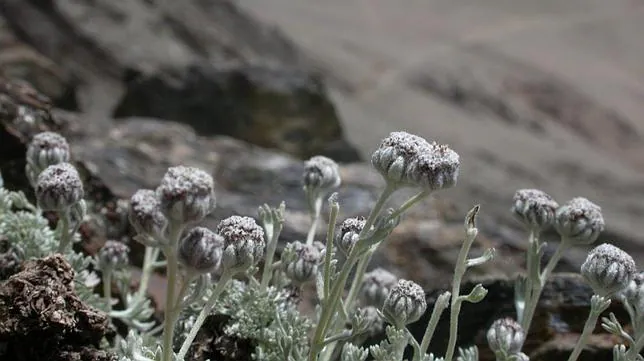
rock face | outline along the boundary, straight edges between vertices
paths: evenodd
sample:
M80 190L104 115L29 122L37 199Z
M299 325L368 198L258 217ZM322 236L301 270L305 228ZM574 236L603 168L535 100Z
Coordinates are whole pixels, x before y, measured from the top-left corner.
M75 294L73 285L74 273L68 262L60 255L54 255L47 258L26 263L22 271L12 276L5 282L0 285L0 344L4 345L0 350L0 358L15 360L70 360L105 361L117 360L115 356L97 349L102 338L109 333L109 322L106 314L89 308L81 302Z
M180 3L169 1L154 2L139 0L119 3L87 1L70 3L66 1L20 1L8 0L0 11L6 20L7 26L38 51L53 60L63 74L69 74L78 79L79 109L85 113L106 117L147 116L187 123L201 134L223 134L281 150L302 158L318 154L326 154L347 162L359 160L358 153L344 138L337 113L327 94L324 84L292 44L276 30L260 23L237 9L233 2L193 0ZM27 66L32 61L26 56L13 62ZM39 76L36 83L45 81L45 76Z

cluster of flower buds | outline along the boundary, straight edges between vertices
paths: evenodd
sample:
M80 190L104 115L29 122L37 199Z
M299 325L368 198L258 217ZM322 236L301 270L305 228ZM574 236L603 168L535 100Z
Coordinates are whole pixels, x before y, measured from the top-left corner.
M421 286L412 281L406 280L399 280L397 284L390 291L382 307L383 315L394 325L399 329L403 329L405 325L418 321L426 311L427 306L425 293Z
M518 322L511 318L501 318L493 322L486 335L489 347L497 355L497 359L501 360L505 360L509 357L519 355L526 337L526 333Z
M224 270L233 271L238 271L245 270L256 265L264 255L265 247L264 230L256 222L252 217L232 216L221 221L217 228L217 233L223 237L224 241L224 249L222 259L222 266Z
M340 173L338 164L333 160L324 156L314 156L305 162L305 168L303 176L303 181L305 189L321 193L325 193L330 191L339 187L341 183Z
M69 162L70 158L70 148L66 139L58 133L50 132L43 132L34 136L27 148L26 159L26 174L33 186L35 186L38 175L48 167L52 165Z
M548 229L553 225L556 211L559 206L557 202L548 194L538 189L521 189L516 192L513 198L513 205L511 210L515 217L525 225L528 229L542 231Z
M630 255L619 248L610 244L605 243L594 248L588 255L581 267L581 273L597 295L604 297L612 295L624 289L628 286L635 275L636 271L636 266L634 260Z
M108 240L98 252L98 267L104 272L111 270L127 267L129 263L129 259L128 255L130 250L128 246L124 243L112 240Z
M190 273L197 274L203 274L215 271L219 266L221 262L224 242L223 237L204 227L195 227L191 229L179 243L178 254L179 261Z
M335 242L336 247L347 256L349 255L354 246L357 242L359 240L359 236L363 229L366 223L365 217L356 217L344 220L340 227L339 233L337 231Z
M393 132L384 139L379 147L372 155L371 161L373 166L391 186L400 187L406 186L417 187L430 191L453 187L457 181L460 166L459 155L445 145L427 142L424 138L405 132Z
M325 252L325 248L323 244L319 242L315 242L310 245L297 241L286 245L281 257L282 269L287 277L296 285L301 285L315 280L319 266L323 260Z
M76 169L70 163L59 163L48 167L39 174L37 181L35 190L38 204L41 209L45 210L61 212L68 212L72 206L76 204L84 198L84 190L82 182Z
M582 197L577 197L559 207L556 212L554 225L557 232L561 235L563 240L572 244L588 245L596 241L599 235L605 229L605 225L600 207L587 199Z
M382 268L377 268L365 274L363 278L363 282L359 294L361 303L366 306L372 306L380 308L384 303L391 290L395 287L398 282L398 278L390 272Z

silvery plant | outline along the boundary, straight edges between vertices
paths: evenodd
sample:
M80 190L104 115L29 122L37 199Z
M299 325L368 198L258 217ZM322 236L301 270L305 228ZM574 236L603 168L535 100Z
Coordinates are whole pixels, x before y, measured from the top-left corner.
M83 184L77 171L70 162L70 147L61 135L47 132L36 135L28 146L26 175L36 194L37 204L30 203L24 194L0 188L0 234L8 236L16 261L42 257L56 252L64 254L76 270L77 291L85 302L102 310L129 327L129 332L104 346L112 349L121 361L188 361L191 347L208 317L216 313L231 316L224 333L254 340L253 359L271 361L363 361L370 357L377 361L402 361L411 349L411 361L474 361L479 359L477 346L457 348L461 304L481 302L488 292L480 283L469 294L461 294L460 284L468 269L493 260L495 252L491 248L472 258L469 252L477 236L478 205L465 216L462 245L456 261L451 288L440 295L429 310L424 291L414 280L402 279L382 268L367 269L373 255L388 238L406 212L433 193L456 186L460 168L459 155L449 147L406 132L394 132L384 139L371 157L371 164L386 182L368 216L339 219L341 198L336 192L341 183L340 168L331 158L315 156L305 162L302 183L312 222L306 238L285 244L281 253L277 253L287 205L260 206L256 217L234 215L221 220L214 230L199 225L216 207L215 183L209 172L182 165L169 168L156 189L140 189L129 200L128 219L136 233L134 240L145 246L141 279L136 289L130 289L129 245L110 239L93 259L75 252L70 245L79 240L78 230L87 215ZM568 248L594 243L605 227L600 207L585 198L576 198L561 205L543 191L523 188L515 193L511 211L528 231L527 273L516 280L516 316L494 320L486 333L488 345L499 361L530 360L522 350L542 291L555 266ZM603 244L591 250L580 272L594 291L589 317L569 361L576 360L601 316L615 297L627 308L633 331L630 335L613 314L601 319L602 327L626 341L614 347L615 361L643 360L639 353L644 344L644 274L638 274L632 257L613 245ZM156 325L147 289L153 272L164 269L166 277L163 323ZM431 354L429 346L443 312L450 308L448 345L444 355ZM544 245L542 234L553 226L561 238L555 253L541 270ZM298 307L298 295L305 286L315 289L316 307L312 314L302 314ZM421 339L416 339L406 327L428 313L430 317ZM404 202L387 209L392 194L405 187L417 192ZM326 201L329 211L325 238L315 239ZM54 212L58 216L57 229L50 229L42 211ZM386 336L380 343L368 346L365 341L380 334ZM100 296L92 291L99 281L97 270L104 284ZM113 299L113 287L118 290L119 299Z

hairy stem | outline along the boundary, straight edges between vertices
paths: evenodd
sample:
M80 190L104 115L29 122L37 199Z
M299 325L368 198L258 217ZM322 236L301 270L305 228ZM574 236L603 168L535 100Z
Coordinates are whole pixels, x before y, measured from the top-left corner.
M313 242L320 218L323 200L321 195L317 195L314 202L313 212L311 215L312 220L310 228L307 235L306 244L310 246Z
M439 296L436 302L435 302L433 310L422 340L420 346L419 351L420 353L419 358L426 354L430 343L439 321L442 314L447 307L450 296L450 292L445 292Z
M113 270L109 268L105 270L103 270L103 296L106 303L107 311L108 315L112 309L111 294L112 272Z
M282 228L282 223L274 219L273 221L271 233L270 240L268 244L260 286L260 290L266 290L271 279L274 271L273 264L273 260L278 241Z
M64 254L68 247L71 242L73 235L70 230L70 215L69 211L59 212L60 230L60 240L58 249L58 253Z

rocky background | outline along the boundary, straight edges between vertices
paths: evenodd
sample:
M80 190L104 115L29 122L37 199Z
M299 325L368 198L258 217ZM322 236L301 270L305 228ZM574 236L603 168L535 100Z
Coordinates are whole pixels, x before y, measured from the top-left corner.
M642 23L627 21L643 13L642 7L632 1L593 5L580 14L569 4L554 15L529 6L494 12L475 6L459 8L438 0L431 10L425 2L413 2L406 13L381 1L352 2L329 0L322 9L309 1L263 0L224 1L188 0L69 1L3 0L0 6L0 168L8 186L24 189L24 146L33 133L44 128L58 130L70 139L78 165L84 172L99 219L85 228L85 249L92 253L108 238L127 237L121 203L140 187L154 188L168 166L184 163L211 171L216 176L219 205L208 226L231 214L255 215L258 204L286 202L288 212L284 240L303 238L309 223L300 183L303 159L321 153L342 162L342 217L367 214L383 182L365 161L380 139L393 130L406 130L449 144L462 155L463 167L458 187L426 201L409 214L377 255L375 264L390 268L400 276L417 280L431 293L448 285L462 234L462 218L469 207L481 202L480 236L473 252L495 246L500 257L469 275L497 288L498 297L465 311L464 319L473 319L462 341L483 344L482 332L497 316L511 312L511 288L504 279L522 269L526 237L508 215L511 197L517 188L540 187L562 201L584 195L602 206L609 227L603 237L630 252L638 262L643 260L644 202L642 148L644 86L631 75L644 73L643 67L629 60L644 53L644 47L631 47L621 63L605 55L611 51L594 44L625 45L600 37L607 31L614 36L644 31ZM587 288L574 276L555 282L546 295L532 346L534 360L556 360L572 347L587 311ZM574 42L578 38L529 35L547 28L573 34L599 22L595 43ZM558 270L577 272L586 249L569 251ZM585 360L603 360L611 340L599 335ZM152 294L162 294L163 278L154 280ZM624 23L616 30L606 31L610 19ZM578 53L568 49L564 42L579 44ZM562 289L569 290L570 297L557 297ZM496 28L483 27L506 18ZM395 25L405 21L414 31ZM392 202L406 199L402 191Z

